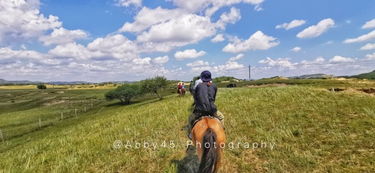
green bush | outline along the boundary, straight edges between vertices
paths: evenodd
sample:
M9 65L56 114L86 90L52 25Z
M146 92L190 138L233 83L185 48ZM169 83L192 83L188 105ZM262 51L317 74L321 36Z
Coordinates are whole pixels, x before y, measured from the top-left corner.
M37 87L39 89L47 89L46 85L42 84L38 84Z
M109 100L119 99L122 104L130 104L132 98L133 98L142 94L140 86L137 84L125 84L121 86L120 86L114 90L110 91L105 94L106 99Z
M162 95L160 94L160 90L168 86L168 82L166 78L161 76L158 76L153 78L141 81L141 87L142 93L151 93L156 94L159 99L162 99Z

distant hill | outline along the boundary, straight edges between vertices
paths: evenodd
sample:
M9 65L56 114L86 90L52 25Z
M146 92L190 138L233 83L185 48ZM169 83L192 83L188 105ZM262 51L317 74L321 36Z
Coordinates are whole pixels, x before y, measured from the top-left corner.
M375 70L374 71L367 73L363 73L358 75L350 76L352 77L362 79L370 79L375 80Z
M333 75L321 74L307 74L309 75L304 75L292 77L289 78L300 79L324 79L331 78L335 77Z
M10 85L14 84L12 85L17 84L23 85L26 84L32 84L41 83L39 82L34 82L26 80L16 81L9 81L2 79L0 79L0 84L4 84L2 85L7 84L12 84Z

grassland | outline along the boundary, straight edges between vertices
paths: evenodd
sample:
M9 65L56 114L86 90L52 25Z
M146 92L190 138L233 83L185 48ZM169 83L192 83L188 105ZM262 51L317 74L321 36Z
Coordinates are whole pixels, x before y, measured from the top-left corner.
M0 90L0 129L5 133L5 139L0 146L0 171L7 172L177 172L186 154L187 137L181 129L185 124L192 102L191 96L181 97L171 95L160 101L156 99L139 100L134 104L126 106L104 101L103 94L107 90L47 90L48 94L35 90ZM239 145L226 149L223 167L224 172L375 172L375 99L374 95L356 90L365 87L375 87L373 82L362 83L349 81L338 84L337 81L326 80L314 83L304 83L289 85L277 85L228 89L220 88L217 98L217 106L226 116L225 123L228 143ZM81 100L96 100L95 105L87 111L63 120L55 121L50 125L40 128L38 122L39 118L57 120L61 110L68 111L75 107L83 107L91 102L80 102ZM134 148L136 142L142 143L146 142L158 144L157 148L149 147ZM78 101L75 106L69 106L69 102L55 102L67 98ZM341 87L348 90L340 92L332 92L327 89ZM113 145L118 139L123 143L120 149ZM133 148L126 148L125 144L131 144ZM275 148L271 149L269 144L275 144ZM251 144L248 149L246 143ZM253 148L254 143L259 145Z

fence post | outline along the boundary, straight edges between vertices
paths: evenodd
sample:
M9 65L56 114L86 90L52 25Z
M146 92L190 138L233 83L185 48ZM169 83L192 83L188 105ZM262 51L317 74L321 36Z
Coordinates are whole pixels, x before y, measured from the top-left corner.
M63 112L61 112L61 120L65 119L64 118Z
M85 105L84 110L85 113L87 110Z
M4 142L4 138L2 130L0 128L0 137L2 141L3 142Z
M77 118L77 109L75 107L75 115Z

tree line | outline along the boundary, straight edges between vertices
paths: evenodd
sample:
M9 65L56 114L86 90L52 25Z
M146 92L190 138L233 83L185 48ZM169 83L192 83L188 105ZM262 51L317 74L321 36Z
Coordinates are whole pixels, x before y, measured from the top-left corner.
M106 93L105 96L107 100L111 100L118 99L123 104L130 104L131 100L136 97L139 96L149 93L155 94L159 99L163 98L161 94L160 95L160 90L166 87L167 87L168 83L167 79L164 77L159 76L152 78L143 80L139 82L135 83L128 84L124 84L118 87L117 88Z

